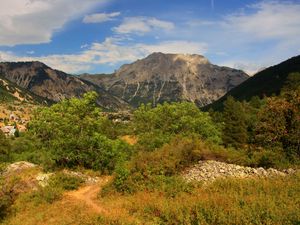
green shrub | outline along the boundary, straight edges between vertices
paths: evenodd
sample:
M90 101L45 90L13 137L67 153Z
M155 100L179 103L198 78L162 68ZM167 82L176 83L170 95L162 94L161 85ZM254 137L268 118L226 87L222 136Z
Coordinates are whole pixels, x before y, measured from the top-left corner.
M294 162L294 165L287 159L285 154L282 149L278 148L273 148L272 150L264 149L257 150L251 151L249 153L249 161L248 165L253 167L276 168L280 169L292 167L298 164Z
M41 187L37 190L23 195L22 197L24 202L32 202L35 204L49 203L50 204L62 198L63 189L55 186L49 185L45 187Z
M57 173L49 179L49 186L55 187L58 188L65 190L73 190L78 189L78 187L84 183L84 180L81 178L80 177L64 173L65 172L61 172Z
M209 143L205 143L195 136L191 138L184 138L177 136L168 144L166 144L161 148L151 152L143 151L138 152L128 163L119 168L115 171L116 175L112 184L111 187L117 191L125 193L132 193L139 190L159 189L160 191L166 192L167 183L172 184L172 182L179 173L185 168L192 165L200 160L215 159L223 161L228 161L232 162L245 161L246 156L245 152L233 150L229 151L221 147L216 146ZM173 182L174 185L177 182Z

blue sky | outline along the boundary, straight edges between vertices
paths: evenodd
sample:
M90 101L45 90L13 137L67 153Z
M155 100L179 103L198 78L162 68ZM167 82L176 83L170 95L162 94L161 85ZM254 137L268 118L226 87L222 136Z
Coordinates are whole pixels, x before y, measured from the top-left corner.
M54 68L76 74L85 72L92 73L107 73L112 72L124 63L129 63L144 57L153 52L199 54L204 55L213 63L242 69L251 74L264 67L270 66L300 53L300 0L281 0L183 0L19 0L1 0L0 17L0 61L18 61L39 60Z

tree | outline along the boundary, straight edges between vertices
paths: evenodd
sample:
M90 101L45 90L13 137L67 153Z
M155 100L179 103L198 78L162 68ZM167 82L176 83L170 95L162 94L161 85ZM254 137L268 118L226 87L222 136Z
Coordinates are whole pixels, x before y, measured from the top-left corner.
M33 136L38 138L46 150L50 151L52 159L55 161L56 166L66 166L71 167L78 166L82 166L87 168L98 169L104 172L113 170L116 163L128 153L127 144L119 140L112 140L107 133L107 126L111 126L107 118L102 115L100 110L96 105L97 94L95 92L85 93L83 99L72 98L69 100L65 100L48 108L42 108L36 112L33 119L29 125L29 133Z
M288 79L285 86L282 90L280 97L274 97L268 98L266 106L261 109L258 119L259 121L256 128L256 140L262 145L267 147L271 147L278 146L283 148L283 149L290 158L295 156L300 157L300 87L300 73L295 73L288 76Z
M223 137L223 141L226 146L232 146L236 148L240 148L241 147L245 144L247 143L247 130L245 113L241 103L237 101L235 101L233 97L229 96L225 102L224 103L223 122L224 120Z
M219 126L213 122L208 113L200 111L193 103L184 102L182 103L166 103L157 105L157 107L153 108L149 105L143 105L134 112L134 120L133 122L136 134L140 137L139 141L147 139L146 145L150 145L154 143L153 148L159 147L163 144L168 142L170 139L176 135L190 135L194 134L198 135L203 139L211 141L218 144L221 143L221 132Z

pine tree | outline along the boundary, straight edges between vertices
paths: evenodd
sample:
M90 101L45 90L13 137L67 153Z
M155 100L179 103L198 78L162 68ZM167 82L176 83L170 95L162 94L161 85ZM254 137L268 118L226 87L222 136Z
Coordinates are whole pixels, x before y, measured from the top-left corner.
M247 140L247 134L246 119L244 110L241 103L237 101L235 101L233 97L229 96L225 102L224 103L223 122L224 120L223 137L223 141L226 146L232 146L236 148L239 148L246 144Z

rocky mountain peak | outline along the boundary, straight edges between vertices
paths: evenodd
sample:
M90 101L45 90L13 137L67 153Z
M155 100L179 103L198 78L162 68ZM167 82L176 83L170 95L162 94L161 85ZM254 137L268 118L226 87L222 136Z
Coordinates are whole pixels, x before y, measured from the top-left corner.
M248 75L242 71L226 67L221 67L210 63L208 59L203 56L194 54L167 54L156 52L143 59L124 65L118 70L114 74L105 76L101 75L97 76L93 75L85 76L84 79L91 81L104 88L109 92L125 100L135 107L142 103L151 103L155 105L166 101L189 101L194 102L200 106L208 104L216 100L221 97L232 88L238 85L247 79Z

